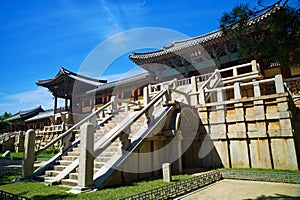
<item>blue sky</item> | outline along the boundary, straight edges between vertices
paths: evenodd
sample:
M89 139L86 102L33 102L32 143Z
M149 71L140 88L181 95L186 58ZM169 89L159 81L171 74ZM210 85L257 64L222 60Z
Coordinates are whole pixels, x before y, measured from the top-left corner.
M171 29L193 37L218 29L219 19L224 11L228 11L242 1L232 0L198 1L200 0L184 1L175 0L169 1L119 0L115 1L101 0L45 0L41 1L31 0L0 0L0 56L1 74L0 101L0 114L6 111L13 113L41 105L46 109L53 108L52 96L46 89L36 86L35 81L54 77L61 66L77 73L87 55L100 43L112 35L131 29L145 27L158 27ZM104 78L111 80L118 78L120 74L125 72L137 66L124 57L116 61L105 74ZM168 45L162 42L161 47Z

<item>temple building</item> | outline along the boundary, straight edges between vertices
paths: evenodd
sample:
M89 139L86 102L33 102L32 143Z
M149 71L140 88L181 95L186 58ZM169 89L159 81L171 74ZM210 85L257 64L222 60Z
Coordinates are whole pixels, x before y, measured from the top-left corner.
M54 147L60 148L60 152L42 166L28 174L51 185L58 184L74 186L73 190L79 192L92 185L100 188L161 176L162 164L169 163L173 173L183 173L192 170L220 168L257 168L299 170L300 162L300 117L297 102L299 95L300 73L294 69L283 70L276 58L262 57L245 58L239 56L240 44L233 35L224 35L220 29L210 33L186 40L174 42L169 46L156 51L139 53L135 52L130 55L129 59L148 72L146 73L111 82L86 77L62 68L54 78L38 81L37 85L48 88L54 97L54 113L49 112L50 124L37 133L39 140L35 142L37 151L32 156L36 156L48 149ZM283 8L276 5L261 15L248 21L244 35L253 38L253 29L258 26L262 26L265 20ZM31 127L37 126L32 124L46 118L36 116L26 120ZM58 109L57 98L65 99L65 106Z
M57 113L65 111L68 112L72 112L72 102L73 92L79 95L84 92L97 88L98 86L107 82L106 80L100 80L91 78L77 74L61 67L57 75L53 78L45 80L39 80L36 84L39 86L45 87L49 89L49 91L53 94L54 98L54 113ZM63 107L59 107L58 109L58 98L64 99L65 101L65 106ZM80 109L81 105L75 105L79 107L74 108L76 113L76 109ZM76 88L76 91L73 91L73 88Z

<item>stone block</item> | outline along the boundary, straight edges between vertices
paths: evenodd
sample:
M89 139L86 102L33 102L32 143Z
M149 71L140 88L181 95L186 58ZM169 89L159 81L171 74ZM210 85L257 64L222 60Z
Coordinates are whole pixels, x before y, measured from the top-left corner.
M226 134L226 124L217 124L215 125L210 125L210 134Z
M298 170L297 158L295 148L294 139L283 139L279 138L281 139L272 139L271 143L272 155L273 157L274 169L281 169Z
M271 161L271 156L270 154L268 141L267 139L263 140L255 139L254 140L250 140L250 145L249 143L250 148L251 166L253 168L268 168L268 169L272 168Z
M267 115L269 113L277 113L278 111L278 106L276 105L267 105L266 107L266 111Z
M292 126L291 119L287 118L288 119L280 119L279 121L280 125L280 129L283 130L292 130Z
M283 103L278 103L278 111L281 112L288 111L289 109L288 102L281 102Z
M215 133L211 133L210 136L211 140L212 140L226 139L226 133L225 133L213 132Z
M228 152L227 143L226 141L214 141L213 143L216 150L217 156L216 154L214 159L213 157L214 162L218 162L216 161L220 160L223 166L222 167L228 168L230 167L229 162L229 156Z
M237 141L235 140L230 142L230 153L232 168L248 168L250 167L249 162L248 154L247 141L243 140L244 141Z
M244 117L245 113L244 115L244 109L242 108L236 108L235 117L235 119L238 123L238 121L244 121Z
M275 113L267 113L266 116L267 121L268 120L279 119L279 113L277 112L273 112Z
M248 137L251 138L263 138L267 137L266 133L261 132L257 131L250 131L248 132L247 133Z
M227 109L226 112L226 122L235 122L236 120L236 109Z

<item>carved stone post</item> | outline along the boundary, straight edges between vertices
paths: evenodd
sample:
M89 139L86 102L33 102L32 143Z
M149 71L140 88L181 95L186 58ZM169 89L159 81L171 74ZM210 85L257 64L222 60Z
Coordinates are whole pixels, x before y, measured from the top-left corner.
M78 186L73 187L71 191L71 192L76 193L80 193L92 189L88 187L93 185L93 181L94 161L94 136L95 130L94 125L88 122L85 122L80 128L80 135L81 139L80 144L79 166L78 177Z
M149 92L148 87L144 87L143 90L143 96L144 106L146 106L149 102Z
M237 99L241 99L241 93L240 86L239 82L235 82L237 83L234 83L234 98Z
M120 153L121 151L123 154L123 151L128 149L129 148L131 144L131 140L129 139L129 135L131 131L131 130L130 126L128 129L124 131L119 135L119 139L121 143Z
M251 62L252 68L252 72L254 72L258 71L257 67L257 63L256 60L252 60Z
M259 83L255 83L253 84L254 88L254 97L260 97L261 95L261 93Z
M201 105L205 104L205 93L204 88L200 90L199 97L199 104L203 104Z
M33 176L34 169L35 151L35 133L33 129L29 129L25 134L25 139L24 152L22 166L22 177L25 178L29 178Z
M61 142L61 146L60 151L63 152L68 149L68 146L69 148L72 143L71 141L72 139L72 135L71 133L69 134L63 138L62 138Z
M283 93L285 92L284 87L284 85L282 75L275 75L275 83L276 93Z
M117 101L117 97L116 96L112 96L111 98L112 104L112 112L115 112L119 111L117 110L117 106L118 102Z

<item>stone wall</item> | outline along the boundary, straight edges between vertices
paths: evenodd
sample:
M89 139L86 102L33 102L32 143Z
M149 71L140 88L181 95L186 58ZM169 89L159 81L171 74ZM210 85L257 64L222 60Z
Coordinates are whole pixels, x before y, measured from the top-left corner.
M216 150L218 158L222 161L220 166L228 168L264 168L283 169L298 170L298 166L296 148L297 144L295 134L299 134L295 130L293 124L293 116L291 110L291 105L287 93L269 95L228 101L221 103L213 103L207 104L198 108L200 118L202 122L202 134L207 134ZM212 167L220 164L220 163L215 163L214 159L211 159L205 164ZM206 156L210 158L215 158L213 150Z

